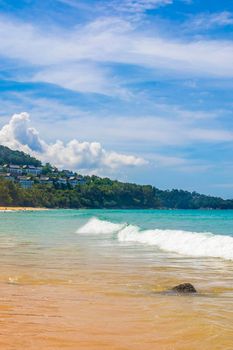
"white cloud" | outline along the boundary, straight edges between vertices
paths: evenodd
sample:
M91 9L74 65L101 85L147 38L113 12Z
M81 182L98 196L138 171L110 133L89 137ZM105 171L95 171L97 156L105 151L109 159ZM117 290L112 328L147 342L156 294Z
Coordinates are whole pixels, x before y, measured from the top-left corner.
M114 17L100 18L87 24L70 29L51 29L49 33L42 28L38 28L33 25L7 19L2 17L0 23L0 56L15 60L15 62L27 64L27 73L18 75L18 80L41 81L53 83L73 90L87 92L96 92L109 95L127 96L128 91L123 87L126 83L125 78L117 78L111 67L114 64L125 64L143 67L155 72L159 71L166 75L184 75L190 78L204 76L223 78L233 78L233 42L229 40L191 39L187 40L174 38L163 37L156 31L147 32L140 30L128 20ZM146 2L135 2L141 6L145 6Z
M92 6L86 4L79 0L58 0L56 1L66 5L67 5L76 9L85 9L90 11L94 6L95 10L100 9L103 11L109 8L113 8L115 11L119 12L138 13L144 12L144 11L152 9L171 4L173 3L173 0L103 0L92 4Z
M209 110L209 111L185 109L178 105L160 104L153 101L146 101L142 110L141 105L141 101L132 101L132 107L126 111L122 110L114 112L108 108L97 107L96 110L92 107L92 111L81 108L71 104L65 104L58 100L44 97L38 97L24 92L12 95L15 100L9 100L7 105L7 100L1 97L0 102L3 109L1 116L1 126L8 121L3 114L3 112L8 115L18 107L22 110L28 109L33 118L34 127L40 130L45 139L52 143L54 139L59 138L67 143L72 139L77 139L81 142L88 140L97 140L107 148L123 152L135 153L140 155L151 150L155 152L162 148L166 151L167 147L173 148L174 153L175 151L174 147L183 148L190 146L197 148L201 144L203 145L223 143L231 143L233 140L233 133L231 129L224 126L222 122L223 118L231 118L231 114L226 110ZM53 128L48 127L52 120Z
M84 10L89 11L93 10L93 4L88 4L79 0L54 0L57 1L59 3L61 3L68 6L78 10Z
M72 64L56 66L48 68L43 69L38 72L34 76L31 80L38 82L45 82L54 84L71 90L76 91L87 93L100 93L104 95L110 96L115 95L124 98L130 97L131 95L129 91L126 88L120 87L120 83L117 78L111 77L110 73L107 69L101 68L96 65L92 63L80 63L76 64Z
M233 25L233 13L226 11L222 11L224 12L212 13L202 13L195 16L184 25L189 29L193 30L200 29L211 29L211 28L224 26Z
M0 132L0 143L6 146L8 146L14 149L19 149L28 152L32 151L37 152L42 152L45 146L45 144L40 138L37 130L28 126L29 119L29 115L26 113L17 114L13 115L9 123L3 126Z
M149 116L139 116L135 117L131 116L114 116L110 119L106 117L101 119L101 125L98 117L83 117L76 121L72 121L73 125L79 126L82 135L88 136L93 138L95 134L98 134L98 138L108 143L114 143L118 145L122 144L137 150L158 147L172 147L170 146L184 147L188 145L194 145L198 142L203 143L233 142L233 132L225 129L221 126L219 126L218 121L210 120L208 112L205 118L204 112L201 119L201 112L197 113L197 118L190 118L191 112L187 111L186 119L184 110L180 116L174 113L172 109L170 111L170 117L157 114ZM64 121L60 121L59 127L61 130L68 124ZM87 125L92 125L91 130Z
M107 151L97 142L79 142L78 140L74 139L65 144L63 141L58 140L54 143L49 144L40 138L38 131L35 129L28 126L30 121L28 113L14 114L9 123L3 126L0 130L0 144L7 146L13 149L21 150L30 154L38 158L44 162L49 162L61 168L66 167L73 169L85 170L86 169L116 169L125 166L140 166L147 163L144 159L130 155Z
M120 0L116 0L112 2L113 7L117 10L119 11L123 11L133 13L141 13L147 10L149 10L162 6L168 5L173 3L173 0Z

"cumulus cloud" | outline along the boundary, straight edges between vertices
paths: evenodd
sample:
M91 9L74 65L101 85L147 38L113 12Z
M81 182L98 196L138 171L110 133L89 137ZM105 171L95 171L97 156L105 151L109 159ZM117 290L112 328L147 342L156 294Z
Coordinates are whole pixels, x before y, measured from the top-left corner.
M13 149L18 149L27 152L33 151L34 152L42 152L45 147L45 143L40 138L37 130L28 126L29 119L29 115L26 113L17 114L13 115L9 123L3 126L0 132L0 143Z
M4 125L0 131L0 144L19 150L26 152L38 158L44 162L50 162L60 168L67 167L71 169L78 170L116 169L125 166L140 166L147 163L143 158L138 157L105 150L99 142L79 142L78 140L74 139L65 144L63 141L58 140L54 143L48 143L40 138L38 131L36 129L29 126L30 118L28 113L21 113L19 114L14 114L8 124Z

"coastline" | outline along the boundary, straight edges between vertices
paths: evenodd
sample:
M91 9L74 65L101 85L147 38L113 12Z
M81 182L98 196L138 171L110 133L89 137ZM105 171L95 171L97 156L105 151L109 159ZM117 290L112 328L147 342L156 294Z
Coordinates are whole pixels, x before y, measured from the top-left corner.
M39 211L48 210L47 208L35 207L26 207L18 206L20 207L14 206L0 206L0 212L15 211Z

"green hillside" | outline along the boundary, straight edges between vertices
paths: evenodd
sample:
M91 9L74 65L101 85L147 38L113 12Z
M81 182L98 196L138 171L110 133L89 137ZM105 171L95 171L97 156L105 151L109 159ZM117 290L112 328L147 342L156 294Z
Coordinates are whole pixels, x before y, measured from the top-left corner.
M150 185L139 185L131 183L125 183L118 181L114 181L108 178L102 178L95 176L82 176L83 182L73 187L68 185L57 185L51 166L47 164L42 171L51 181L50 185L40 183L39 178L35 180L34 185L30 189L21 188L18 183L0 178L0 205L36 206L42 206L50 208L103 208L116 209L120 208L125 209L159 209L163 208L180 209L233 209L233 200L225 200L221 198L199 194L195 192L190 192L176 189L163 191L156 188ZM41 162L22 152L13 151L6 147L0 146L0 164L8 163L20 165L27 164L38 166ZM56 174L56 178L63 177L65 172L59 170Z
M0 165L6 164L21 165L28 165L41 166L41 162L35 158L30 156L30 155L23 153L25 152L18 151L14 151L7 147L0 145Z

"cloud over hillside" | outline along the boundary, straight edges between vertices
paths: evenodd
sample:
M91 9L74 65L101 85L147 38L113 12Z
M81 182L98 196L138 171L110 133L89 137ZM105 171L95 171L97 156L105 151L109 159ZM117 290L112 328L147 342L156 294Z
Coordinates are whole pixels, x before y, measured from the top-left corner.
M34 128L30 126L30 119L29 114L24 112L19 114L14 114L7 125L6 123L0 130L0 144L11 148L20 150L30 154L45 162L50 162L59 167L67 167L73 169L93 170L106 169L115 169L126 166L140 166L146 164L145 160L139 157L119 153L112 151L106 151L99 142L79 142L76 138L66 143L59 140L53 143L48 143L40 137L39 132Z

